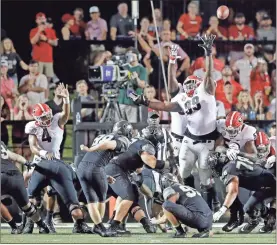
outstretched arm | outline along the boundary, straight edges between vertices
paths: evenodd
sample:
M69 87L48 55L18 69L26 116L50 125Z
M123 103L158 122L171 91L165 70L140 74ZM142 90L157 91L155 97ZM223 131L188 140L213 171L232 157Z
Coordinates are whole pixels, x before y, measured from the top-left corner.
M80 145L80 149L83 151L90 152L99 151L110 150L114 150L116 148L117 144L118 143L114 140L106 140L108 141L104 141L100 143L89 148L88 147L84 145Z
M203 42L203 44L201 44L197 45L201 47L205 50L206 62L206 72L204 81L204 85L206 92L212 95L215 95L216 84L214 80L213 82L212 76L212 72L214 68L213 63L212 52L212 48L213 42L216 36L214 35L206 36L205 34L201 39Z
M59 83L60 90L57 90L60 96L63 97L63 110L61 114L61 117L58 122L60 127L63 128L64 126L67 122L69 118L70 114L70 102L69 97L68 86L65 87L63 83L61 83L60 85Z
M177 77L176 73L177 69L177 62L176 62L178 58L182 58L179 56L178 57L178 52L179 46L174 44L173 46L172 44L170 49L169 47L169 52L170 56L169 57L168 76L168 89L170 94L174 97L179 91L178 81L177 81L176 77Z

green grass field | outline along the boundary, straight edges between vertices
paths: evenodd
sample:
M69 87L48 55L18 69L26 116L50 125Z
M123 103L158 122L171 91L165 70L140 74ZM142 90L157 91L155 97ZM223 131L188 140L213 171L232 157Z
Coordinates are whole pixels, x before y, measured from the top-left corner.
M219 244L230 243L237 244L241 243L256 244L276 244L276 233L268 234L260 234L256 233L246 234L239 234L235 232L227 233L222 232L219 228L215 228L213 237L202 239L190 238L195 232L195 230L191 230L188 235L188 238L176 239L171 238L173 231L166 233L162 233L159 231L155 234L148 234L140 227L133 227L129 229L132 233L131 236L107 238L103 238L97 235L75 234L77 235L71 233L71 226L67 228L57 228L57 234L53 235L39 235L37 229L34 230L34 234L26 235L11 235L9 228L1 229L1 243L15 243L24 244L45 243L49 244L54 243L72 243L76 244L95 243L123 243L127 244L134 243L164 243L162 244L170 243L174 244L181 243L188 243L186 244L198 243L205 244L210 243Z

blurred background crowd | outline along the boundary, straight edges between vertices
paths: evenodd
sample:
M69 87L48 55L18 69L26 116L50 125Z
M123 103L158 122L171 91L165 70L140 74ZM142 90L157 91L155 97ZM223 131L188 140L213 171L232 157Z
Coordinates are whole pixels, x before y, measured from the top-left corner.
M59 1L38 3L33 1L25 2L18 1L17 9L12 6L16 1L3 2L1 37L1 138L7 144L14 147L16 152L25 155L28 159L31 155L28 147L24 127L27 121L32 119L32 105L47 102L55 114L62 110L62 99L56 96L56 86L60 81L69 85L72 99L77 97L83 102L91 101L105 103L105 98L101 96L103 87L96 84L90 72L93 68L115 64L129 71L130 79L126 86L118 88L118 102L122 116L132 123L146 121L147 109L134 105L127 95L129 90L143 93L150 99L166 100L165 82L160 60L164 62L166 75L169 56L168 49L174 43L178 44L180 58L177 74L178 80L181 84L187 75L193 74L203 78L205 71L205 62L202 51L197 45L200 36L204 34L215 34L217 39L213 48L214 66L213 76L217 83L216 94L217 103L222 105L227 113L232 110L240 111L250 123L265 130L271 136L275 135L276 123L271 121L276 119L276 19L275 4L274 0L257 1L259 0L229 1L214 0L206 1L201 0L189 1L184 0L174 1L154 1L155 9L152 14L149 1L140 2L140 15L136 26L131 14L131 1L89 1L69 2ZM81 110L82 120L96 122L102 118L103 109L84 109ZM224 22L216 17L216 7L225 3L230 9L230 16ZM160 112L161 119L170 124L170 113ZM153 15L156 17L158 36L156 36ZM158 37L162 48L162 56L159 51L157 41ZM72 158L72 152L66 156ZM69 138L73 132L68 132ZM12 119L17 123L11 123Z

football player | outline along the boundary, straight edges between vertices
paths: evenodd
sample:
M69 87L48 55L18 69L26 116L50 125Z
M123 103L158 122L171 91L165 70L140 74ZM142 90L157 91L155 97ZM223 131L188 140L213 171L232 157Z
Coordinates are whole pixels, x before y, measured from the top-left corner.
M200 232L192 236L198 238L204 238L209 237L210 231L212 227L212 212L204 199L203 199L198 191L191 187L179 184L176 176L169 173L163 176L161 180L161 184L163 189L163 194L164 202L162 206L163 208L164 214L159 220L153 219L150 221L155 224L160 224L169 221L176 230L174 238L183 238L187 236L186 231L182 228L181 224L197 229Z
M128 96L137 104L142 104L156 110L185 113L187 118L187 126L183 140L179 156L180 172L182 178L186 178L190 176L193 168L198 159L198 170L204 199L205 199L211 208L212 204L212 200L215 192L212 180L211 179L211 171L207 163L207 158L210 151L214 149L214 144L217 137L216 122L216 116L217 112L215 96L215 90L216 84L212 77L213 62L211 54L212 46L214 40L216 36L212 35L207 37L206 35L200 39L204 42L198 46L202 47L205 51L206 57L206 64L207 70L204 81L198 86L199 80L196 76L188 76L183 85L184 93L177 95L176 102L160 102L148 101L145 96L132 93Z
M276 180L273 174L259 165L254 163L258 160L254 158L249 154L240 152L235 161L230 161L227 156L226 148L220 146L217 147L215 152L210 153L208 160L215 177L220 177L226 187L227 193L223 206L213 216L214 221L218 221L220 218L228 209L236 199L238 195L238 189L241 187L254 192L247 202L244 206L244 212L248 214L249 218L248 224L240 229L240 233L249 233L257 226L259 222L255 211L257 204L261 204L266 198L274 198L276 194Z
M110 230L117 231L121 222L130 210L132 215L137 219L136 216L140 216L143 217L140 222L142 223L146 231L151 233L156 232L149 220L145 217L144 213L138 205L137 203L138 199L138 192L134 190L134 186L131 182L129 178L129 173L131 173L142 167L144 165L152 169L161 169L170 166L168 161L157 160L155 156L155 147L158 142L158 140L155 135L148 134L146 135L143 131L143 136L146 138L139 138L134 141L129 147L127 151L123 153L116 158L112 159L109 163L105 168L107 175L111 176L116 179L115 183L109 185L111 189L116 195L121 197L122 199L116 210L115 216L111 223Z
M107 176L105 172L105 167L114 156L124 152L128 149L132 135L133 126L126 121L119 121L114 125L112 134L100 135L95 138L93 145L89 148L83 145L79 146L82 150L87 152L78 166L77 172L83 191L87 201L89 214L95 225L93 231L101 236L113 236L115 233L107 232L102 222L103 217L105 213L108 185L108 181L112 184L114 180L111 176Z
M12 161L20 163L25 165L28 167L30 165L25 158L18 154L14 153L7 149L6 145L1 141L1 195L9 195L13 197L20 208L33 222L37 224L39 229L39 233L49 233L49 230L46 224L43 222L39 213L35 206L28 200L28 196L27 192L25 188L23 176L19 170L16 166ZM8 214L7 209L5 211L5 206L1 206L1 214L3 211L6 215L6 220L12 228L11 234L17 234L22 232L22 230L18 228L15 222L12 217Z
M226 120L222 120L218 121L217 125L217 129L221 136L216 140L216 145L224 145L229 148L226 153L230 160L236 160L238 153L242 151L252 155L254 157L256 157L257 152L254 141L257 136L256 129L252 126L250 126L244 123L243 118L240 112L236 111L232 111L227 115ZM228 222L222 229L224 231L229 232L236 228L244 222L244 217L243 206L238 197L233 203L230 208L230 218Z

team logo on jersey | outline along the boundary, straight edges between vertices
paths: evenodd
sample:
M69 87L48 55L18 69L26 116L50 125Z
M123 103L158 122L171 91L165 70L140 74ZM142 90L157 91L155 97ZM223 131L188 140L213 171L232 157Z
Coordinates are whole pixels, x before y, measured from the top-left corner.
M255 141L257 138L257 133L255 133L253 135Z
M37 131L37 129L36 128L32 128L29 134L34 135L36 135Z

